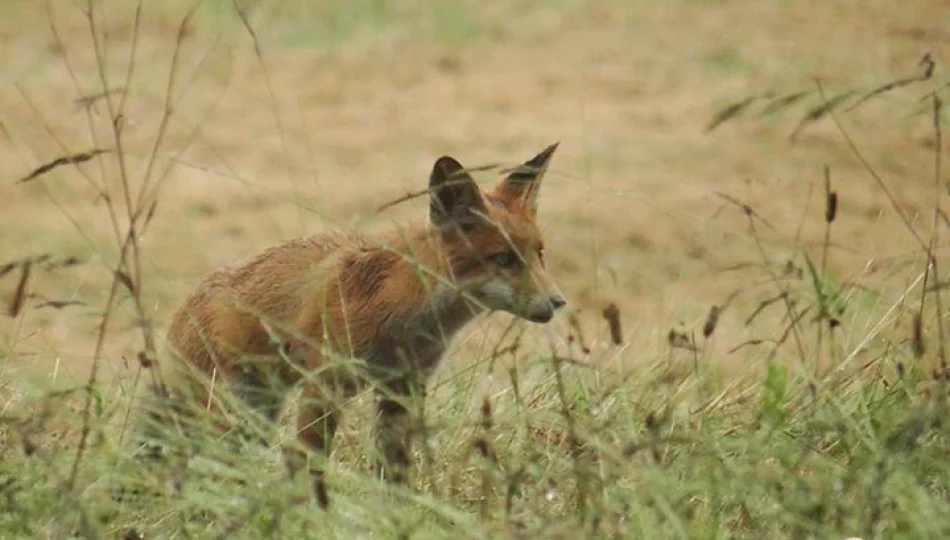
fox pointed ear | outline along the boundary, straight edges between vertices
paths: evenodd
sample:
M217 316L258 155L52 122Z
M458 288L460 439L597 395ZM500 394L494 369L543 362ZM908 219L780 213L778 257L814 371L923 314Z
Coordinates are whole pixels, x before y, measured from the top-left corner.
M457 226L464 230L470 229L479 219L478 212L484 212L485 206L480 190L474 180L457 160L448 156L443 156L436 161L431 172L429 185L430 197L430 221L437 227Z
M554 142L534 157L514 169L502 182L496 190L496 194L503 199L520 205L532 215L537 214L539 188L552 157L559 144Z

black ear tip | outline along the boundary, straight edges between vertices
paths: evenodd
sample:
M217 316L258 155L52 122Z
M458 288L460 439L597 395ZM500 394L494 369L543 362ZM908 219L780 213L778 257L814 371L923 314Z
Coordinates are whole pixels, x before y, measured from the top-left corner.
M555 151L558 147L560 143L559 141L556 141L548 146L533 158L526 163L534 166L540 166L549 161L551 157Z
M430 181L435 182L441 182L460 174L465 168L454 158L446 155L438 158L434 163L430 178Z
M438 158L435 162L433 168L442 170L451 171L457 170L463 168L459 161L452 157L447 155L445 155Z
M556 141L551 144L539 153L537 157L546 160L550 158L550 157L556 150L559 147L560 141Z

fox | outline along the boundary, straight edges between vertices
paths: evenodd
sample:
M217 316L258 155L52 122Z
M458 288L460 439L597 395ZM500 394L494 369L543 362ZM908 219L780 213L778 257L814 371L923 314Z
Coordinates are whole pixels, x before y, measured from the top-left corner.
M545 244L537 222L539 188L559 143L555 143L508 172L492 190L483 191L457 159L446 155L435 160L428 180L428 219L373 235L338 230L285 241L243 261L218 268L202 278L173 314L167 336L175 363L201 376L190 381L188 399L213 413L221 410L217 395L225 387L269 422L276 422L291 388L300 390L296 428L297 445L284 444L284 462L291 480L307 465L313 498L324 509L330 504L324 469L313 456L329 457L332 440L340 422L343 401L369 385L374 388L376 419L374 429L378 456L374 465L380 479L405 484L411 467L414 410L423 403L427 381L439 365L452 339L469 323L484 313L502 311L533 323L546 324L568 303L545 269ZM222 429L228 429L227 419L216 417Z

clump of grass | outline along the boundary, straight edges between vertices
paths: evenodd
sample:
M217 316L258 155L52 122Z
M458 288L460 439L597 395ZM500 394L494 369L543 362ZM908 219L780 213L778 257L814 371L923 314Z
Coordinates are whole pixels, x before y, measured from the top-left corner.
M942 516L950 477L942 453L948 441L942 421L948 390L938 380L928 396L916 393L911 377L889 382L884 376L854 378L814 393L802 378L770 371L762 384L750 384L704 403L684 392L696 379L666 382L656 363L621 374L527 354L518 360L533 366L519 377L517 397L511 390L495 396L477 415L466 412L463 377L450 378L437 388L430 403L430 422L439 423L431 463L408 489L397 489L377 481L360 461L357 432L351 430L334 455L329 473L334 504L327 513L314 511L306 485L285 482L277 453L250 443L239 451L211 437L200 437L201 453L187 461L146 468L105 439L88 448L77 482L83 497L74 500L58 490L60 475L68 473L74 444L54 449L34 441L32 450L5 444L2 470L4 499L10 510L3 530L28 532L83 530L91 537L110 536L131 528L146 537L179 535L254 537L304 534L317 528L333 537L393 530L412 536L464 535L473 537L611 535L639 537L754 537L766 532L774 537L867 535L937 537L948 532L950 525ZM115 485L138 486L145 495L113 500ZM21 425L3 423L8 434L21 433ZM69 421L70 413L57 412L58 421Z

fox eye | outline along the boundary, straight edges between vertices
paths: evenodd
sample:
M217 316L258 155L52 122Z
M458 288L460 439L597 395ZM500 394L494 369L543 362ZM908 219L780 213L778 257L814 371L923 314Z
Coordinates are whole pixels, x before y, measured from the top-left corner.
M489 259L495 264L506 269L513 266L519 261L517 255L511 251L505 251L494 254Z

